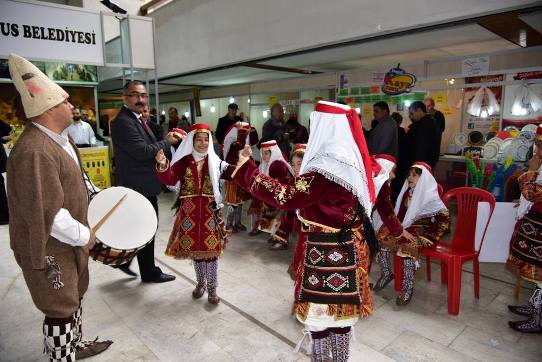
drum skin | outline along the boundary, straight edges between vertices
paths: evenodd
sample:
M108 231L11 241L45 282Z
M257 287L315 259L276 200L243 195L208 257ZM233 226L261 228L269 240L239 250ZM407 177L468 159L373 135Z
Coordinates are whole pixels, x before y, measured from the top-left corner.
M88 210L88 224L93 229L111 209L126 195L124 199L96 232L96 245L90 252L90 256L95 260L107 265L119 265L128 262L147 244L151 241L157 230L158 222L156 213L152 205L144 196L133 190L123 187L112 187L101 191L92 198Z

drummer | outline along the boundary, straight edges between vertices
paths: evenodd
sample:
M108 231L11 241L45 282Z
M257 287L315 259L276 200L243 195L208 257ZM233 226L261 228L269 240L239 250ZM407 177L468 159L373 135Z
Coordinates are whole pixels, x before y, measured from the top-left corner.
M10 154L7 165L9 175L7 187L9 207L12 214L10 221L10 243L16 260L21 269L34 304L45 316L43 328L45 351L51 361L73 361L101 353L111 345L111 341L82 342L82 311L81 302L89 283L88 261L89 251L95 245L95 235L86 225L88 201L88 191L77 150L68 136L67 129L71 124L73 107L68 100L69 95L60 87L48 79L39 69L22 57L11 54L8 61L11 77L20 95L26 116L30 121Z
M189 258L193 260L197 281L197 285L192 295L195 300L201 298L207 289L209 303L218 304L220 300L216 292L218 276L218 258L223 252L223 246L225 239L224 224L219 211L222 206L222 199L219 187L219 179L228 165L215 154L211 138L210 129L207 124L201 123L192 126L189 132L169 162L161 149L156 156L158 177L163 184L174 185L180 181L180 191L179 195L180 205L166 250L166 255L182 259Z

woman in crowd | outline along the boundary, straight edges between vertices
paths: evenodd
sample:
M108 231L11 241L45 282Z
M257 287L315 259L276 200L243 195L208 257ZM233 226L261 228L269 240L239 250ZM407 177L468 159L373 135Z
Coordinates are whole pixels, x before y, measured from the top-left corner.
M510 253L507 263L508 268L523 279L535 284L535 288L528 304L523 306L507 306L511 312L529 318L522 321L510 321L508 326L517 331L527 333L542 333L542 251L542 205L542 127L538 126L534 155L530 160L528 169L518 180L522 194L517 214L518 222L511 242Z
M283 154L278 146L276 141L269 141L261 143L260 149L261 161L258 169L265 175L285 183L292 175L291 167L284 158ZM262 230L273 234L277 229L281 219L278 208L263 203L254 197L248 212L252 217L252 230L249 235L258 235ZM268 242L273 242L272 236Z
M416 162L409 168L407 179L404 183L395 207L395 214L408 233L403 233L398 227L390 228L391 223L385 224L378 230L377 237L381 246L377 259L381 269L381 276L375 286L375 290L380 290L393 279L390 257L392 252L402 257L403 270L402 290L396 301L396 305L405 305L409 303L413 294L415 272L419 265L418 260L418 248L434 245L450 228L450 218L449 211L441 200L438 191L438 185L429 166L422 162Z
M234 233L247 230L241 222L243 203L247 200L249 195L234 182L228 179L225 183L225 195L224 202L228 207L228 211L226 227ZM225 156L225 161L233 165L238 162L239 152L243 150L244 146L248 144L248 137L250 130L250 125L245 122L238 122L231 126L226 133L222 147L222 152Z
M299 210L298 217L308 228L306 245L303 252L304 261L300 265L297 277L297 288L295 310L297 319L305 324L306 334L311 334L313 361L328 361L331 354L334 361L348 361L351 328L360 318L372 313L372 299L368 285L369 247L364 241L364 227L368 219L365 210L371 210L374 199L374 189L372 179L372 168L359 118L349 106L320 101L311 115L311 135L298 177L282 182L266 175L249 158L251 149L246 147L232 176L238 184L268 204L286 210ZM376 249L376 241L371 246Z
M218 304L220 300L216 291L217 286L218 258L222 253L225 240L224 224L219 211L222 206L222 202L219 187L219 180L228 165L215 154L210 137L210 127L206 124L200 123L192 126L188 134L173 156L170 164L162 150L156 156L158 177L163 184L174 185L180 181L180 189L179 196L180 204L166 250L165 254L177 258L189 258L193 260L198 284L192 294L195 299L201 298L207 288L208 294L208 302L212 304Z

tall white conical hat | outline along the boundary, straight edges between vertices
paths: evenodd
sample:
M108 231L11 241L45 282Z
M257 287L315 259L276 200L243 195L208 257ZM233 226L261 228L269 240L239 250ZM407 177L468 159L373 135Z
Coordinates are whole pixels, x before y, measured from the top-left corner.
M8 61L11 78L14 82L17 90L20 94L26 117L30 118L38 116L61 103L69 97L67 92L51 80L33 64L24 58L13 53L9 55Z

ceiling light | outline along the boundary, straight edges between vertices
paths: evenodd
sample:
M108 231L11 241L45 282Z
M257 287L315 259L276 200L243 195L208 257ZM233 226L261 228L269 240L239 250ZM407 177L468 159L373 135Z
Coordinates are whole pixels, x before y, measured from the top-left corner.
M247 100L248 103L252 102L251 101L250 96Z
M230 97L229 100L229 102L230 104L235 102L235 98L234 97Z
M263 118L267 118L268 116L268 111L266 110L262 112L262 114Z
M408 108L413 103L409 100L407 100L404 102L404 106Z
M190 115L190 114L187 110L184 114L184 116L188 118Z
M165 115L166 113L165 109L164 111L163 109L161 112L162 115Z
M455 83L455 79L453 78L452 78L447 82L452 85Z
M361 111L362 110L358 107L356 108L355 109L356 113L358 113L358 115Z
M216 109L214 106L214 105L210 107L210 111L211 113L215 113Z

